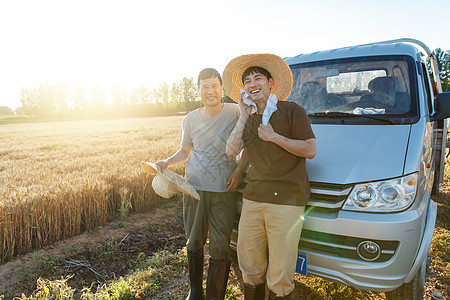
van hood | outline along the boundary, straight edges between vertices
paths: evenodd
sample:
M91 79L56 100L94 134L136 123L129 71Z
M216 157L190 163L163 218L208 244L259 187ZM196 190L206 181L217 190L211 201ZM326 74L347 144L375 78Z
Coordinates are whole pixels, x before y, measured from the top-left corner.
M411 125L347 125L311 124L317 141L317 153L314 159L307 161L309 181L341 184L380 180L402 176L404 167Z

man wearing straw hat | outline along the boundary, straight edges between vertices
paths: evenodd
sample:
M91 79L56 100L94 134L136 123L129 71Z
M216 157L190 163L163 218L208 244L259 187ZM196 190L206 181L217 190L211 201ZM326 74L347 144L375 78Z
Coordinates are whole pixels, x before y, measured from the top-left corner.
M201 71L198 78L199 93L204 106L190 113L184 118L181 147L175 154L165 160L156 163L163 171L170 166L188 160L185 173L187 181L195 187L200 197L199 201L185 194L183 201L183 216L187 239L186 247L188 252L189 275L191 287L187 300L203 299L202 283L203 279L203 248L209 230L209 248L211 256L208 273L206 293L206 299L224 299L230 266L230 254L229 243L234 221L236 201L236 193L232 191L239 185L245 165L245 159L241 159L238 167L235 157L228 157L225 153L226 142L239 117L239 108L237 104L221 103L222 93L222 80L220 74L214 69L208 68Z
M304 208L309 198L310 190L305 164L306 158L311 159L316 155L316 142L306 111L296 103L283 101L290 95L293 81L291 69L282 58L271 54L254 54L237 57L228 64L223 73L224 90L231 98L239 103L241 114L236 126L228 139L226 152L228 156L233 156L245 147L251 167L247 177L248 183L243 192L243 204L239 227L238 245L237 249L240 268L243 276L245 299L265 299L265 282L269 289L269 299L289 299L294 287L294 278L299 240L302 228Z

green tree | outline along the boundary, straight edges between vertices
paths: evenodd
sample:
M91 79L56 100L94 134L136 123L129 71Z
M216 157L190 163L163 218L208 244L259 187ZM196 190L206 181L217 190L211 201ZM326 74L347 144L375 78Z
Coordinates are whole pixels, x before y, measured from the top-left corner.
M21 92L21 98L20 100L22 104L22 111L26 114L31 116L46 117L53 115L55 112L55 90L51 88L51 86L47 84L42 84L37 88L22 88L20 94Z
M122 91L120 87L116 85L115 85L111 87L111 96L113 105L117 108L122 106L123 102L123 96Z
M56 87L49 84L41 84L37 90L37 94L39 110L39 115L45 117L53 116L56 112L56 104L57 92L55 88Z
M130 103L135 104L142 104L149 103L150 101L150 92L146 86L142 85L140 86L132 89L130 96Z
M170 96L170 92L169 85L165 82L161 83L156 91L156 94L160 101L158 102L162 102L161 101L165 104L167 104L168 103L170 99L169 94Z
M226 91L223 91L222 96L222 102L227 103L236 103L235 101L228 96L225 92Z
M80 85L77 85L72 96L72 100L74 109L78 112L83 113L81 112L86 112L88 105L88 97L89 99L88 93L83 85L79 84Z
M0 115L13 115L14 113L14 112L10 107L6 106L0 106Z
M174 82L173 84L172 82L172 87L170 91L172 101L175 102L182 102L183 98L179 84Z
M104 116L106 112L105 110L106 106L106 94L104 89L99 85L96 85L92 87L92 100L89 104L89 113L98 116Z
M188 111L192 110L192 107L191 102L195 100L198 96L197 86L196 85L193 78L191 77L189 78L185 77L180 81L179 85L179 89L181 93L183 101L185 102L185 107L187 112Z
M69 97L67 87L62 83L58 83L57 85L50 87L55 90L55 103L56 109L58 113L61 117L63 115L67 115L67 114L69 110Z
M37 98L35 97L35 93L34 89L30 88L21 88L20 93L21 111L26 115L32 116L33 115L37 115L38 109L39 109L37 101Z
M444 51L439 48L438 48L433 51L433 53L436 58L436 59L440 73L439 75L443 91L446 92L450 91L450 50L446 51ZM431 64L429 60L427 62L427 66L431 77L432 79ZM435 83L433 78L433 84L434 83Z

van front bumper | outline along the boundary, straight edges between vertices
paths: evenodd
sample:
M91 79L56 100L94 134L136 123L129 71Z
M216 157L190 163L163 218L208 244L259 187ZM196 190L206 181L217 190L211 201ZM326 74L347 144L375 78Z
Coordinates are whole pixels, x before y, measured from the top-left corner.
M340 211L333 217L325 217L321 212L306 214L299 251L308 255L308 274L314 275L360 289L378 291L387 291L397 288L405 282L410 281L427 255L433 234L436 217L436 203L424 200L416 209L398 213L380 214ZM357 250L358 244L365 241L372 241L381 247L381 255L373 261L364 260L358 255Z

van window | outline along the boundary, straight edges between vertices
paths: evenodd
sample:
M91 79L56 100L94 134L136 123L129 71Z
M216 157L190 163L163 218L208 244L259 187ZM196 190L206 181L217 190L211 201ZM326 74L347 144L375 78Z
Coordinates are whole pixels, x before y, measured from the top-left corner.
M417 102L414 82L415 78L412 58L400 56L385 56L383 57L366 57L301 64L291 66L294 78L293 89L287 100L295 102L304 108L312 118L316 117L322 119L328 117L336 119L339 115L349 117L355 116L376 115L386 119L396 119L396 123L412 122L411 118L417 117ZM359 122L362 118L355 118L355 122ZM362 122L367 124L367 119Z

